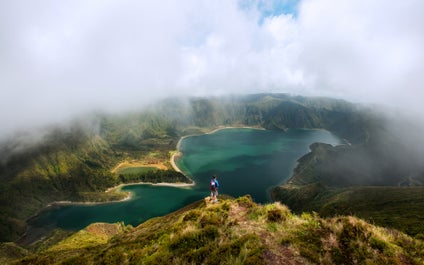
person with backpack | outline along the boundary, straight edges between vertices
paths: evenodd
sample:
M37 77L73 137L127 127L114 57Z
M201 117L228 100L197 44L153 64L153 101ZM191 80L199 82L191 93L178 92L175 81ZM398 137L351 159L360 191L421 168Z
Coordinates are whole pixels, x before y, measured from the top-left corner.
M218 195L218 190L219 184L216 175L213 175L211 180L210 181L210 201L214 201L212 202L217 203L218 201L217 197Z

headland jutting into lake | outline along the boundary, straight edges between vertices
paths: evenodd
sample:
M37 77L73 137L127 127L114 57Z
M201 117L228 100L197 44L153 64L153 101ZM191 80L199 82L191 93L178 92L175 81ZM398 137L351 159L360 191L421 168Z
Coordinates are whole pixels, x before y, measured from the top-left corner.
M321 130L313 130L293 129L285 132L279 131L259 130L255 128L219 128L206 134L185 136L181 138L178 144L178 149L183 155L176 159L175 153L171 158L176 170L180 170L193 179L193 184L174 184L162 183L158 185L148 184L140 184L122 185L116 188L132 194L132 198L118 203L77 205L66 202L66 205L43 212L30 224L34 227L50 226L65 229L77 230L95 222L107 222L112 223L122 221L126 224L137 225L150 218L168 213L207 196L209 192L208 181L212 174L217 174L221 185L220 192L236 197L247 194L251 195L256 202L264 203L270 201L267 189L283 182L290 176L298 158L309 152L309 145L314 142L324 142L337 145L341 141L327 131Z

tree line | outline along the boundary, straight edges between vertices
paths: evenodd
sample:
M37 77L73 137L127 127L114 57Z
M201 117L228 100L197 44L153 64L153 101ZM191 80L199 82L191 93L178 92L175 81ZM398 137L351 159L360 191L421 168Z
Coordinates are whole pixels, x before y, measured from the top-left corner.
M145 182L156 183L160 183L164 182L175 183L181 182L185 183L189 183L190 181L184 174L171 170L150 170L140 173L135 173L119 174L119 180L123 183Z

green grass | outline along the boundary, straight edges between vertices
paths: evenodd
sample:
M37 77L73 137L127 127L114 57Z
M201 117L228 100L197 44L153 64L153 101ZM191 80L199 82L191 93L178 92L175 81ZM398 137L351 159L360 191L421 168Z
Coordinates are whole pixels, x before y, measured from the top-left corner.
M364 141L379 135L380 120L366 110L343 101L327 99L293 97L286 95L270 94L268 95L253 95L237 98L195 98L182 102L176 99L160 103L156 107L149 110L118 115L97 114L95 120L96 128L88 128L85 124L73 123L65 128L56 127L49 130L41 142L19 152L3 152L0 173L3 180L0 184L0 212L0 240L15 240L26 231L25 221L50 202L62 200L89 200L106 189L122 182L143 181L162 182L173 179L179 182L190 182L182 176L157 176L141 179L137 174L127 173L132 177L120 178L109 171L120 161L143 160L169 160L169 151L175 150L178 139L183 135L201 133L219 126L244 125L283 130L287 128L324 128L351 142L352 146L339 147L333 148L321 146L317 157L309 156L310 160L300 161L302 173L309 175L309 180L314 181L316 176L323 177L335 185L342 180L354 180L365 174L352 174L348 169L364 169L350 159L353 149L356 158L360 158L367 145L362 145ZM386 221L384 211L380 217L373 215L371 220L380 223L380 219L392 227L399 223L406 228L408 219L423 223L422 215L418 211L423 205L398 201L400 207L391 210L385 206L377 205L391 214ZM394 180L406 172L386 170L378 176L385 181L388 175ZM307 202L313 202L317 191L316 186L311 186L305 194L313 198L306 198ZM371 163L380 157L380 161L387 163L386 156L372 155L371 159L363 158ZM384 142L383 149L374 154L390 154L387 150L397 151L394 147L387 149ZM341 165L337 167L334 158L346 158ZM409 216L401 213L402 209L414 208ZM411 224L410 228L424 231L419 225ZM18 146L16 142L9 142L6 147ZM107 201L110 196L96 196ZM270 219L279 218L278 214ZM367 213L360 213L367 217ZM340 174L335 173L336 168Z
M332 189L324 188L316 190L314 193L308 193L311 185L305 185L285 188L283 186L275 190L274 198L285 203L295 212L300 213L303 211L317 211L321 216L329 217L339 215L355 215L377 225L383 226L396 229L418 238L424 239L424 197L424 187L356 187ZM305 197L305 194L311 195Z
M56 244L49 248L47 251L54 252L72 249L79 249L88 248L107 243L112 237L123 233L127 229L122 223L112 224L100 223L96 223L90 225L86 228L76 233Z
M31 253L28 250L21 247L14 243L8 242L6 243L0 243L0 264L8 264L12 263L13 260L20 259Z
M18 261L22 264L192 264L309 264L349 264L353 261L363 264L422 264L424 260L424 245L423 241L412 238L398 231L377 227L355 217L349 216L324 219L315 213L292 214L286 206L279 203L256 205L248 196L233 200L221 196L219 204L210 204L205 201L199 201L168 215L151 219L135 228L125 227L121 224L98 224L92 225L55 245L48 250L34 254ZM251 218L253 212L255 217Z
M323 201L319 211L323 216L330 216L336 214L344 215L348 214L352 214L365 219L378 225L397 229L405 232L408 234L424 239L424 187L359 187L345 189L332 195L327 201Z

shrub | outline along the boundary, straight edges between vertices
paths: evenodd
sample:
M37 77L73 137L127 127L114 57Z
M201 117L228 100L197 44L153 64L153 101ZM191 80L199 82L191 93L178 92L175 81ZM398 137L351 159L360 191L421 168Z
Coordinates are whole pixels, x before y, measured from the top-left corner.
M226 218L226 216L224 216L221 214L214 212L209 212L209 213L203 216L200 220L200 222L199 222L201 227L205 227L209 225L217 226L223 224L224 222L224 218Z
M180 253L186 252L194 249L198 249L214 241L215 238L219 236L218 229L214 226L206 226L201 230L196 231L177 236L170 242L169 248L176 251Z
M202 247L198 249L195 249L189 252L185 253L183 257L186 261L186 263L193 264L199 264L204 263L204 262L210 255L213 251L214 248L211 243L208 246Z
M280 222L285 220L285 217L280 209L271 209L273 210L268 210L267 215L267 220L270 222Z
M190 211L184 216L183 221L197 221L197 219L201 216L200 211L196 210L191 210L193 211Z
M230 204L227 202L223 203L221 206L222 210L226 211L227 212L228 212L230 208Z
M244 235L237 239L219 246L218 250L210 254L205 263L208 264L233 264L241 262L243 264L252 264L259 265L264 263L262 256L264 249L262 244L258 236L250 234L251 235Z
M340 231L337 236L337 239L339 243L339 249L333 249L332 252L333 256L333 260L337 263L344 263L349 260L355 260L359 263L364 263L368 258L372 258L373 254L367 246L366 244L369 240L371 235L360 221L351 220L348 218L344 218L340 220L342 227Z
M253 201L251 196L250 195L246 195L241 197L240 197L236 199L236 201L239 205L240 206L248 208L251 208L255 206L255 203Z
M379 252L383 253L387 253L389 249L389 245L385 242L384 241L377 238L373 236L372 236L369 241L371 247L378 250Z
M110 265L117 264L122 264L125 262L126 258L123 252L118 250L113 249L104 253L101 258L102 262L102 264L112 264Z

